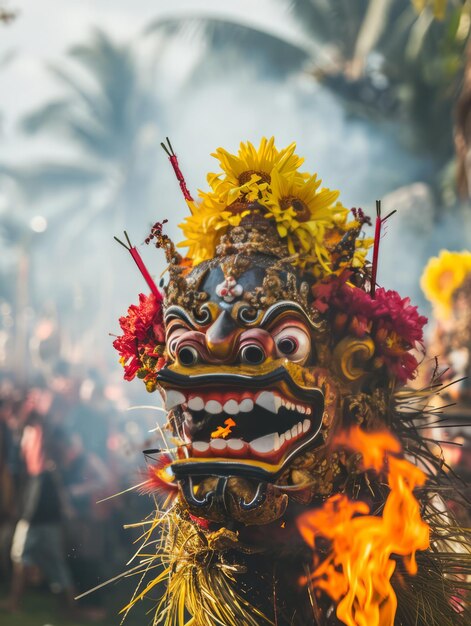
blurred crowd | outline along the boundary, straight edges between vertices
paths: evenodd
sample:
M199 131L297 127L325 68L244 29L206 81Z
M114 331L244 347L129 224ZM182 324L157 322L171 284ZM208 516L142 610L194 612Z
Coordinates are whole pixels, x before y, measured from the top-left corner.
M142 421L135 423L123 409L123 399L116 399L97 371L91 371L82 377L75 376L68 362L59 361L49 376L42 376L26 389L7 377L0 379L0 579L8 581L6 607L10 611L21 610L24 591L31 586L47 588L57 596L60 610L72 615L99 621L106 615L104 598L108 589L93 592L79 604L73 600L76 595L104 582L121 570L132 548L131 536L122 530L124 524L137 521L149 514L151 507L149 500L129 492L113 498L109 497L137 484L149 425ZM129 508L129 497L136 498Z

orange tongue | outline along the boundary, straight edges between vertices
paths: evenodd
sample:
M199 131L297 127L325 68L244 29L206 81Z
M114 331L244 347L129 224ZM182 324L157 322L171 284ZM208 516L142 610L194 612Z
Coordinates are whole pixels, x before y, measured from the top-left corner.
M221 438L219 437L226 438L232 432L232 428L237 424L232 418L229 418L224 421L225 427L219 425L216 430L211 433L211 438Z

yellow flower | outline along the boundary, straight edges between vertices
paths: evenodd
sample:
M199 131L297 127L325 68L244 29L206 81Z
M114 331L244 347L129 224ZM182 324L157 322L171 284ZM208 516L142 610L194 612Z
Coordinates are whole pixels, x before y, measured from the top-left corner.
M356 268L360 268L364 266L366 261L366 257L369 250L373 245L374 238L363 237L356 240L355 245L355 251L351 263L351 267Z
M208 181L217 200L228 205L239 199L252 202L257 201L265 205L268 201L272 170L277 167L280 172L284 174L295 172L300 167L304 160L293 153L297 145L293 143L279 151L274 145L274 137L268 139L263 137L257 150L251 142L240 143L238 155L234 155L222 148L218 148L212 156L218 159L222 172L221 174L208 174Z
M357 239L361 226L356 220L348 221L349 211L337 200L340 192L321 187L322 182L316 176L298 172L303 160L295 154L295 143L279 151L274 145L274 139L262 138L258 150L249 142L241 143L238 155L233 155L220 147L214 155L219 161L222 173L208 175L210 192L199 192L200 202L190 205L191 214L181 226L186 239L178 246L189 246L188 254L194 265L214 257L218 243L229 227L238 226L244 216L254 209L249 203L256 203L256 208L265 218L274 222L281 240L285 241L290 255L298 257L294 262L319 276L334 271L340 272L347 264L357 268L364 266L367 251L371 243L370 239ZM339 253L335 247L350 230L351 234Z
M201 202L195 205L195 209L191 215L186 217L184 222L179 225L183 232L185 240L178 244L178 247L188 247L188 256L192 261L194 266L205 260L213 258L215 254L216 246L221 235L225 230L229 224L238 225L242 216L240 215L232 216L229 212L225 211L225 205L218 203L208 194L200 191Z
M429 261L423 272L420 283L423 291L426 297L433 305L436 316L440 319L445 319L451 315L452 309L452 298L454 293L462 284L466 277L471 271L471 252L467 251L457 252L453 252L442 249L438 257L432 257Z
M342 234L351 227L346 221L348 212L337 200L340 192L320 187L322 181L318 179L316 174L307 178L301 177L295 173L283 174L276 168L272 171L271 182L271 195L266 216L275 220L280 237L287 239L287 243L290 254L302 253L301 264L312 263L320 264L325 272L332 271L330 265L331 258L327 245L330 233L333 229L340 230ZM360 261L359 254L356 262Z

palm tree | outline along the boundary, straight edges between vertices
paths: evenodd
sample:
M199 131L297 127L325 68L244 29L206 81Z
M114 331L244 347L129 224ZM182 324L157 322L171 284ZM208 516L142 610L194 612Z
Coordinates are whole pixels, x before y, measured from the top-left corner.
M133 203L145 209L150 206L150 171L152 156L159 146L158 120L161 112L152 88L139 71L135 52L131 44L121 45L116 43L100 30L96 30L88 43L70 48L68 55L70 62L65 67L53 66L49 68L63 90L63 96L53 99L29 114L22 121L22 131L31 135L46 133L75 147L75 156L68 159L42 161L21 167L1 166L0 173L17 180L26 200L41 198L51 193L70 196L72 192L79 194L88 210L68 216L70 227L77 235L92 221L113 211L115 225L131 206L131 193ZM105 187L107 193L96 194Z
M113 328L108 322L110 305L116 298L118 278L110 264L103 263L99 256L108 257L112 236L130 225L132 212L138 209L142 216L149 216L149 225L155 207L154 176L155 154L161 151L158 121L162 114L155 93L137 59L137 53L132 44L118 44L102 31L96 29L88 42L69 49L67 61L63 66L51 66L49 70L57 80L62 93L30 113L22 120L21 129L28 135L44 135L61 143L69 149L69 156L61 158L47 158L20 165L0 164L0 177L15 187L16 213L31 216L31 207L46 218L49 227L41 239L48 244L30 265L34 274L31 279L32 301L38 303L53 292L64 316L68 317L70 331L78 339L89 331L91 315L109 329ZM76 305L77 292L88 294L86 304ZM51 267L56 269L51 277ZM96 339L90 335L90 343Z
M299 27L300 37L288 39L265 24L259 25L244 20L224 18L209 12L156 20L146 29L146 33L161 40L175 34L204 38L206 46L218 53L237 47L237 62L244 63L246 58L270 65L272 72L292 73L307 68L315 79L320 81L343 100L345 106L354 115L376 120L397 121L403 142L413 151L433 156L434 166L429 175L429 182L439 195L442 179L454 154L452 111L463 72L463 54L469 35L469 22L466 3L454 0L398 0L276 0L289 8ZM193 81L200 80L201 69L193 72Z

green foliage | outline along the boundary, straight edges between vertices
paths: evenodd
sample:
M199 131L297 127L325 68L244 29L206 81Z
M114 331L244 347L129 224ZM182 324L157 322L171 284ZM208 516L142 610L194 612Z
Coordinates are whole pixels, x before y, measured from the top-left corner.
M434 156L436 189L439 193L439 178L454 156L453 131L453 111L462 81L466 46L469 38L471 5L467 0L363 0L354 3L348 0L290 0L289 5L294 16L307 33L323 42L335 61L331 65L313 60L316 65L315 74L344 99L345 105L357 114L401 121L402 139L411 150ZM373 69L370 60L374 58L375 62Z

